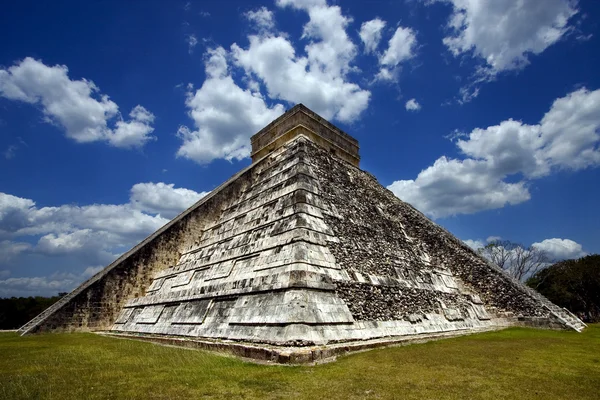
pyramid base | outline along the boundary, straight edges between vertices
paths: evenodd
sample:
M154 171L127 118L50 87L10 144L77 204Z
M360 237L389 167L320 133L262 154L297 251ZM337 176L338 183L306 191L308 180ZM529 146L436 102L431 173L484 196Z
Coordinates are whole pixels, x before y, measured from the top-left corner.
M281 346L258 343L173 336L139 333L135 334L122 332L108 331L95 332L105 336L125 339L147 341L163 345L211 351L236 356L251 362L295 365L299 364L312 365L335 361L337 356L379 348L394 346L400 346L491 331L495 331L517 326L547 329L565 329L565 327L548 318L522 317L493 319L489 325L475 328L397 336L390 336L366 340L358 340L309 346Z

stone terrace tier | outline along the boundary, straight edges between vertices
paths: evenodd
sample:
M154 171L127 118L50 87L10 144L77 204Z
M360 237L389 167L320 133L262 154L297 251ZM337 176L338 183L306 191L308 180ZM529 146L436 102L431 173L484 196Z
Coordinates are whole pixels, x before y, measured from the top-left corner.
M243 350L245 356L261 358L256 346L271 346L265 354L311 354L357 349L414 338L437 337L521 325L582 330L585 326L579 319L507 275L383 186L370 174L358 168L358 142L301 105L297 105L252 138L253 163L21 328L21 333L52 331L109 331L113 334L177 343L192 343L215 349Z
M299 135L304 135L334 155L358 167L360 159L358 141L301 104L298 104L251 137L252 153L252 161L256 162Z

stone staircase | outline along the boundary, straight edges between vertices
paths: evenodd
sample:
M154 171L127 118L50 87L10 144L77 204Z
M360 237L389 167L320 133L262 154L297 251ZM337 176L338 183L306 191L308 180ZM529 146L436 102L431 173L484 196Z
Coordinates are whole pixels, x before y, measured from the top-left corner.
M530 296L540 302L550 313L552 315L562 322L565 326L579 332L581 332L588 326L571 312L565 308L557 306L540 293L521 282L496 265L488 261L487 263L493 268L499 271Z
M48 317L68 303L69 301L80 293L105 274L105 269L93 276L83 283L77 288L60 299L35 317L20 328L19 327L18 333L22 336L29 333Z
M587 326L587 325L571 312L565 308L560 307L551 302L546 298L540 294L536 291L524 285L523 285L527 290L531 296L539 300L550 312L553 315L564 323L568 327L573 329L578 332L582 332Z

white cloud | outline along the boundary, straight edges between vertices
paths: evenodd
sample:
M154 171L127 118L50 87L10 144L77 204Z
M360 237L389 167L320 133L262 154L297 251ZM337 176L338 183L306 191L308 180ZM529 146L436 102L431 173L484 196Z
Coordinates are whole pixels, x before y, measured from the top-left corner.
M243 14L254 26L257 30L262 31L269 31L273 29L275 25L273 18L273 13L265 7L261 7L260 9L253 11L252 10Z
M492 73L501 71L521 68L528 64L528 54L539 54L562 38L568 30L569 19L578 12L577 1L565 0L526 1L518 0L496 0L492 1L470 0L442 0L452 4L453 11L448 24L452 34L444 38L443 42L454 55L472 52L474 56L483 58Z
M302 37L311 41L305 48L310 68L331 76L342 76L351 69L350 63L356 55L356 47L347 34L346 27L352 22L352 18L344 16L339 6L327 6L324 1L292 1L287 0L277 2L281 7L290 6L307 12L310 20L304 25Z
M84 258L86 262L102 263L107 264L113 261L121 252L117 250L117 254L110 252L116 247L120 247L123 242L123 238L116 234L99 230L87 229L80 229L72 232L49 233L41 237L36 246L30 250L34 253L46 256L77 256L80 258Z
M395 67L400 63L414 57L414 52L417 41L416 42L416 37L412 29L403 27L398 27L389 42L389 46L380 59L380 64L391 67Z
M441 156L433 165L420 172L415 180L402 180L393 182L388 188L397 196L433 218L437 218L460 214L470 214L485 210L500 208L508 204L515 205L530 199L530 194L524 182L508 183L503 181L504 176L500 175L485 162L469 159L463 160L449 159Z
M101 269L100 265L107 265L128 249L168 222L170 218L185 210L207 193L203 192L199 193L189 189L177 188L172 184L148 182L136 184L131 189L129 202L125 204L62 205L55 207L37 207L33 200L0 192L0 265L5 265L12 269L20 268L32 259L35 265L64 265L77 266L83 264L89 267L81 274L65 274L58 276L28 278L14 277L0 282L0 295L12 290L11 294L41 291L47 294L72 289L72 287ZM37 240L36 244L32 245L21 240Z
M463 240L464 243L471 248L476 251L484 247L485 247L485 243L484 243L480 240L476 240L466 239L468 240Z
M441 157L431 166L420 172L415 180L401 180L393 182L388 188L398 196L434 218L460 214L468 214L520 203L529 200L528 181L548 175L555 169L577 170L600 165L600 134L600 90L592 91L582 88L562 98L555 100L551 108L537 125L528 125L518 121L508 120L484 129L474 129L466 138L457 141L457 146L467 158L460 160ZM508 181L507 177L517 177L516 181Z
M310 42L305 46L305 56L297 55L292 42L283 34L263 34L249 36L250 45L246 50L234 43L231 48L236 65L264 83L269 98L282 100L293 103L303 103L327 119L334 119L344 122L352 122L368 107L370 92L349 81L346 75L356 68L351 64L356 55L356 48L345 31L351 19L343 15L339 6L327 6L325 2L311 1L298 2L278 1L278 6L289 6L306 11L309 15L309 20L303 28L303 38Z
M74 275L67 276L32 277L9 278L4 280L0 280L0 297L24 296L22 297L31 296L45 295L47 296L56 295L60 292L67 292L72 290L82 280Z
M77 250L86 249L90 246L101 249L132 245L168 222L160 213L171 217L183 211L207 193L198 193L192 190L181 188L175 188L173 184L157 183L142 183L134 185L131 190L129 203L116 205L106 204L98 204L79 206L70 204L56 207L36 207L34 201L0 192L0 237L9 238L43 235L34 250L45 253L68 253ZM13 247L21 244L5 241L4 245ZM28 250L27 246L20 250Z
M502 240L502 237L498 236L490 236L486 238L486 243L488 243L500 241Z
M550 238L552 239L546 239L540 242L533 243L531 246L543 251L550 262L559 261L569 259L575 259L586 256L588 253L584 251L582 245L570 239ZM500 241L499 245L502 245L501 238L497 236L489 236L485 242L481 240L470 240L472 239L463 240L463 242L473 249L478 250L484 247L489 243L497 241ZM514 246L524 249L521 245L514 244ZM506 251L510 254L512 251L512 247Z
M0 96L13 100L41 106L46 121L62 128L65 132L66 136L80 143L99 141L105 141L113 146L126 148L143 146L147 141L153 139L149 134L154 130L151 125L154 116L140 105L136 106L130 114L131 119L127 121L122 120L118 106L106 95L99 93L99 88L92 82L85 79L71 80L68 76L68 67L59 65L51 67L29 57L7 69L0 69ZM109 126L110 121L114 121L114 129Z
M421 105L413 98L413 99L408 100L405 105L405 109L408 111L418 111L421 109Z
M90 266L85 269L82 275L84 277L90 277L94 275L99 272L105 268L104 266Z
M52 233L46 235L40 238L37 245L38 251L48 254L57 254L72 253L73 251L80 250L89 242L93 232L91 229L84 229L69 233L60 233L56 234Z
M196 35L192 34L190 34L186 36L186 42L188 45L188 51L190 54L193 53L195 47L197 46L198 42Z
M209 192L203 192L199 193L189 189L181 188L175 188L173 184L166 184L162 182L154 183L149 183L139 183L134 185L131 189L130 196L130 200L134 207L143 211L151 213L158 214L167 218L172 218L195 203Z
M192 130L185 126L179 127L178 136L184 141L177 152L178 156L190 159L200 164L204 164L218 158L233 159L242 159L250 155L249 137L284 112L283 106L279 104L269 107L260 93L239 87L230 75L227 63L227 54L223 47L208 51L205 66L207 77L201 88L194 93L189 92L186 102L190 117L194 120L197 130Z
M327 0L276 0L276 4L280 7L284 7L289 6L299 9L307 9L312 8L327 7Z
M177 154L203 165L219 158L230 160L247 158L250 153L250 137L284 112L285 108L279 101L290 103L302 103L327 119L348 122L355 121L367 107L370 99L370 92L349 80L348 75L358 70L352 63L357 53L356 47L345 30L352 20L343 15L340 7L327 5L325 1L304 1L294 2L283 0L276 3L279 7L289 7L308 13L309 19L303 28L302 39L306 40L303 54L298 54L287 34L274 31L273 13L264 7L244 14L257 29L258 33L248 36L249 44L246 49L233 42L228 52L223 46L207 51L205 62L206 78L201 88L194 91L190 89L186 102L190 116L194 121L194 128L181 126L177 133L182 142ZM234 79L241 68L245 74L241 79ZM261 92L261 88L267 89L265 96Z
M143 107L138 104L130 113L131 120L127 122L120 120L115 123L116 127L108 137L108 142L115 147L128 148L137 147L141 146L148 141L156 138L149 135L155 130L151 125L154 121L155 116Z
M0 264L8 261L15 257L21 253L31 248L32 247L29 243L9 241L10 240L2 240L0 243Z
M494 170L505 175L521 173L530 178L534 178L548 175L553 167L576 170L600 164L600 150L597 146L600 140L598 130L600 126L600 90L591 91L582 88L554 101L551 108L537 125L530 125L512 120L504 121L498 125L472 131L466 140L458 140L457 145L465 155L477 159L486 160Z
M386 24L386 22L378 18L368 21L364 22L361 26L360 30L359 35L365 47L365 53L370 54L375 52L381 40L382 35L382 31Z
M600 164L600 149L598 145L600 138L599 130L600 124L600 89L591 92L586 89L582 88L554 102L549 112L545 114L541 122L543 146L540 150L548 165L555 166L576 170Z
M61 292L70 292L82 282L101 270L104 267L87 267L82 274L58 272L48 276L26 277L13 277L6 279L0 279L0 297L4 297L21 296L25 297L30 296L55 296ZM0 278L5 278L1 273Z
M414 57L417 44L417 40L414 32L412 29L403 27L398 27L392 37L389 41L387 50L379 57L380 70L376 77L376 80L389 80L396 81L400 70L400 64Z
M4 253L14 255L33 253L45 256L77 258L90 262L107 264L126 248L130 247L169 221L159 215L150 215L135 208L132 204L112 205L97 204L84 206L64 205L57 207L36 207L32 200L6 194L0 192L0 238L8 238L3 243L9 243L13 251ZM10 242L17 238L34 238L41 235L35 246Z
M569 239L551 238L553 239L546 239L541 242L532 244L532 246L544 251L548 255L551 260L556 260L575 259L586 256L588 254L583 249L581 244Z

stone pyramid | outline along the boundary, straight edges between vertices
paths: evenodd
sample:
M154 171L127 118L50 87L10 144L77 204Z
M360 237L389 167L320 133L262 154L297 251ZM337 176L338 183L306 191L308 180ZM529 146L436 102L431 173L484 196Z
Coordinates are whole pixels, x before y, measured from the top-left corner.
M407 339L453 335L514 325L523 325L581 330L585 326L581 321L488 263L460 241L380 185L372 175L359 169L359 142L301 104L294 107L252 137L252 164L243 170L20 329L22 333L49 331L106 331L116 334L198 347L228 349L239 355L283 361L311 361L344 351L387 344Z

